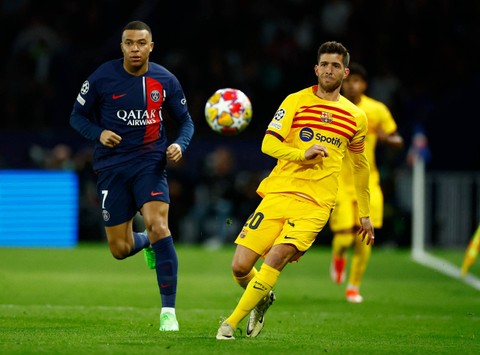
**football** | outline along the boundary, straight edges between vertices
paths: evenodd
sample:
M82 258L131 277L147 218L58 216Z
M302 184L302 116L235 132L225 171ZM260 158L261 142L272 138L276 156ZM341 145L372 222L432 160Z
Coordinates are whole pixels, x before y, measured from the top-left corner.
M223 88L216 91L208 100L205 106L205 114L206 120L211 129L219 134L229 136L238 134L245 130L250 123L252 118L252 106L249 98L241 90L233 88Z

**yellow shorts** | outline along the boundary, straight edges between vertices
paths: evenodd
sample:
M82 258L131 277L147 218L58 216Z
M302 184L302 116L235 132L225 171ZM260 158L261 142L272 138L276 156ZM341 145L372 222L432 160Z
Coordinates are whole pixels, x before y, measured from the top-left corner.
M329 222L330 229L334 232L353 228L360 225L356 196L351 193L345 193L339 192L336 204ZM381 187L377 184L370 186L370 217L373 227L378 229L382 228L383 224L384 201Z
M294 245L301 254L308 250L316 238L327 222L331 212L331 208L326 206L322 207L307 199L291 194L267 194L262 200L256 210L248 219L235 241L236 244L244 246L252 250L263 257L266 255L273 245L282 244L289 244Z

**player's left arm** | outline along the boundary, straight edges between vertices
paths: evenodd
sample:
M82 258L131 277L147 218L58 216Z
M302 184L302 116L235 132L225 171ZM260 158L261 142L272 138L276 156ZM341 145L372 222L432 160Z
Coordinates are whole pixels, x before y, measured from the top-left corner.
M176 78L174 78L172 87L171 96L167 99L169 110L178 124L179 128L177 137L174 142L167 147L167 158L175 162L179 161L183 157L183 152L187 149L194 134L194 124L188 109L187 101L182 88L180 84Z
M390 111L386 105L379 102L377 109L377 113L380 118L380 122L378 127L376 131L379 141L386 144L391 147L395 149L402 149L404 145L404 141L400 134L398 133L397 129L397 125Z
M370 219L370 192L369 188L370 170L370 166L365 151L365 141L367 130L367 125L366 116L362 115L359 120L359 129L354 137L348 149L350 150L353 167L354 180L357 196L359 214L361 226L359 233L362 237L362 241L366 238L367 245L374 242L374 233L373 226Z
M374 240L374 229L370 217L370 196L369 183L370 167L365 153L364 151L351 154L354 169L355 185L358 201L358 205L360 220L360 229L358 233L362 238L362 242L366 237L366 245L373 244Z

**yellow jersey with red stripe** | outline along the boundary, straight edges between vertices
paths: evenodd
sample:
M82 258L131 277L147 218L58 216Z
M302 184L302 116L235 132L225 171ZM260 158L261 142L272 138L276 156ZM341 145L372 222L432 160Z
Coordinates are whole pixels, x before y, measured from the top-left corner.
M262 143L262 151L278 160L276 165L269 175L260 184L256 192L262 197L269 193L293 193L307 198L322 206L333 208L338 190L338 182L343 160L347 151L352 153L356 178L357 193L359 197L360 217L369 216L369 192L368 188L369 174L369 167L365 152L365 140L368 127L366 113L341 95L338 101L330 101L319 98L316 94L317 86L312 86L287 96L276 112L268 127ZM305 160L305 151L314 144L324 145L328 151L328 157L320 157L310 160Z

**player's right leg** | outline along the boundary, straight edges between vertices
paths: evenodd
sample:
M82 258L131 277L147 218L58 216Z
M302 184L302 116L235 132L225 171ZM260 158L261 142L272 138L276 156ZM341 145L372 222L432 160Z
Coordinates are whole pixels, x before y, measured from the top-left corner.
M331 230L334 234L332 241L332 257L330 265L330 275L333 282L340 284L344 282L346 277L347 251L354 241L355 236L356 214L356 202L353 194L348 194L344 192L338 194L336 205L329 220L329 225Z
M123 259L133 255L151 244L146 233L141 233L133 232L133 218L137 212L137 207L131 192L131 186L135 169L122 169L121 168L103 171L98 174L97 185L97 191L99 198L106 235L111 253L117 259Z
M352 231L348 230L346 231L341 231L334 233L332 244L332 257L330 267L330 274L332 281L338 284L345 282L346 276L347 251L354 241L355 235Z

